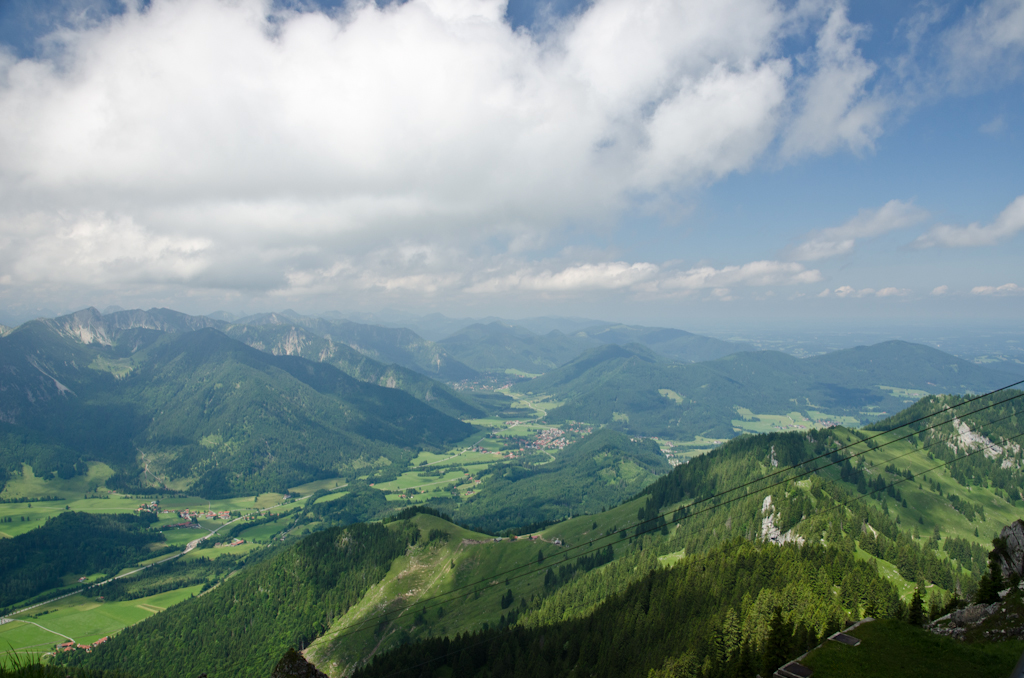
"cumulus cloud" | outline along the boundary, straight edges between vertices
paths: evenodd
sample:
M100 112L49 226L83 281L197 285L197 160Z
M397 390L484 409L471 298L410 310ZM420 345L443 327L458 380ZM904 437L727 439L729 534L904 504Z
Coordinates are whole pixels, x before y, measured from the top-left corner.
M483 255L365 263L394 242L432 242L466 252L490 242L507 252L544 242L544 234L569 223L606 225L637 197L684 189L751 167L785 131L789 146L803 152L829 152L837 143L858 149L876 132L865 114L864 82L874 67L855 51L859 32L840 7L794 29L793 12L774 0L726 0L710 3L657 0L597 0L540 35L510 28L503 0L416 0L384 6L359 1L335 16L316 11L277 10L261 0L154 0L145 6L129 3L126 13L51 34L42 57L23 59L0 55L0 233L10 284L37 282L101 288L113 280L209 289L310 293L344 289L439 290L460 288ZM522 275L518 289L544 290L604 284L653 274L593 264L591 269ZM782 53L782 39L798 30L817 37L817 65L794 76L794 56ZM727 279L739 272L697 272L679 278L681 288L705 276ZM42 269L12 262L62 262ZM794 100L800 99L798 122L789 125ZM834 95L843 100L837 110L825 104ZM127 243L136 243L124 257L115 253ZM832 80L845 82L839 92L827 88Z
M901 296L905 296L909 294L910 290L901 288L891 287L887 287L880 290L876 294L876 296L881 297Z
M841 226L827 229L814 233L804 242L792 250L789 257L798 261L814 261L848 253L853 250L856 240L871 237L876 237L890 231L913 225L920 222L927 216L926 212L910 203L892 200L876 210L861 210L858 215Z
M833 292L827 289L818 295L820 297L827 297L833 294L841 298L849 298L881 297L879 298L906 296L911 293L910 289L891 287L887 287L877 290L873 288L863 288L858 290L851 286L847 285L836 288Z
M940 296L948 293L949 289L948 285L941 285L936 287L931 291L931 295L936 296Z
M1016 283L1009 283L997 287L993 286L977 286L972 289L972 294L979 295L1010 295L1024 293L1024 288L1019 287Z
M977 223L962 227L943 225L936 226L915 241L916 246L924 248L934 246L957 247L972 247L992 245L1009 238L1024 229L1024 195L1018 197L1000 213L992 224L983 226Z

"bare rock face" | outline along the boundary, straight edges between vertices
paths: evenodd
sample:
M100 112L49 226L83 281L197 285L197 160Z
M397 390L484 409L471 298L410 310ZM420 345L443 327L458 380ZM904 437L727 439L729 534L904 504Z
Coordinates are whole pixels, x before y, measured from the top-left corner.
M327 678L327 676L310 663L297 651L293 648L290 648L279 661L271 674L271 678Z
M1024 578L1024 520L1018 520L1001 530L1000 537L1005 540L1006 548L1005 552L999 555L1004 580L1008 579L1014 573L1019 577Z

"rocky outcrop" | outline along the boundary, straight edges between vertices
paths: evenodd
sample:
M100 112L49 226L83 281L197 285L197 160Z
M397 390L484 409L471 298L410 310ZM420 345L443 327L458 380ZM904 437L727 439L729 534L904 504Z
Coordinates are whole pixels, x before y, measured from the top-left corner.
M290 648L279 661L271 674L271 678L327 678L326 674L318 670L314 665L310 663L297 651L293 648Z
M965 608L956 610L951 613L937 619L928 626L929 630L938 635L949 636L959 640L963 640L967 630L977 626L986 619L1000 610L1000 603L994 603L989 605L979 604L969 606Z
M999 536L1005 542L1005 549L1000 549L999 559L1004 580L1009 580L1015 573L1017 577L1024 578L1024 520L1018 520L1003 528Z

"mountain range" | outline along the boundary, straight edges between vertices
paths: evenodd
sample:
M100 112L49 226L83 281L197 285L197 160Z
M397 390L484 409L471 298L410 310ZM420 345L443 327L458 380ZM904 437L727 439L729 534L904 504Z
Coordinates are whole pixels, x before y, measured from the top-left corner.
M19 472L21 463L31 463L37 472L68 476L85 473L87 461L103 461L119 472L113 482L128 488L154 482L212 497L260 492L320 478L351 475L354 464L373 468L404 463L421 448L446 448L476 430L403 391L357 380L331 364L257 350L217 330L217 321L170 312L120 312L104 317L92 309L56 319L28 322L0 339L0 417L6 433L1 451L5 473ZM434 401L451 394L439 384ZM431 398L431 385L422 394Z
M690 364L670 363L647 347L636 344L603 346L588 351L568 363L531 380L518 383L515 388L526 393L545 394L564 404L549 411L549 422L580 421L615 426L637 433L686 440L699 436L714 438L732 437L736 432L734 421L756 415L784 415L798 411L811 418L850 417L858 421L870 421L901 409L918 398L907 390L929 393L983 393L1017 381L1016 377L951 356L930 347L896 340L802 359L775 351L741 352L711 361Z

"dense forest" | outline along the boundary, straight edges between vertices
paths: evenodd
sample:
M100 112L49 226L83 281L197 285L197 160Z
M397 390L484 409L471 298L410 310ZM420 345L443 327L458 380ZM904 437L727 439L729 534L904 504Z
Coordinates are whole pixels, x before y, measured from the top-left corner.
M405 552L406 546L419 538L418 531L403 529L408 523L397 522L388 527L375 523L330 528L313 534L236 574L199 597L190 599L125 630L90 654L78 653L60 656L73 664L151 677L194 676L204 673L211 678L265 678L289 646L302 647L325 630L387 572L393 560Z
M135 514L96 514L68 511L47 520L41 527L0 542L0 607L6 607L44 591L62 586L64 576L69 574L86 575L101 572L110 574L150 556L149 544L164 540L163 534L149 530L149 525L157 518L151 513Z
M438 668L449 666L453 677L556 676L570 675L646 677L651 671L664 676L728 676L769 675L775 668L864 612L880 617L898 617L906 611L894 587L869 562L855 561L850 552L834 547L733 543L720 546L699 557L685 560L670 569L657 568L621 592L611 595L586 617L558 623L490 630L402 646L355 673L356 678L433 675Z
M533 455L548 463L536 464L531 459L518 460L502 466L485 478L477 495L463 502L451 511L457 519L479 531L494 534L506 529L548 523L581 513L596 513L620 503L640 491L658 476L666 473L671 469L656 442L649 440L632 440L627 436L614 430L602 430L567 446L552 460L546 455Z
M812 410L864 419L872 411L898 411L906 403L878 385L922 389L926 391L984 392L1012 381L1007 376L927 347L903 342L887 342L873 346L851 349L805 359L771 351L737 353L713 361L689 364L669 363L646 347L610 345L592 349L570 362L535 379L515 385L519 391L549 394L565 403L549 412L549 422L573 420L607 425L638 434L688 439L698 436L719 438L735 436L732 421L739 418L736 408L746 408L757 414L787 414L795 410Z
M107 487L143 494L138 453L146 455L149 472L170 480L193 478L190 493L215 498L278 490L320 478L352 475L354 462L382 467L406 463L420 449L443 448L470 435L476 428L441 412L401 390L360 381L329 364L261 352L208 327L173 333L144 328L124 330L116 343L82 343L81 336L94 339L106 330L104 325L81 327L71 318L29 322L0 339L0 406L6 414L0 434L0 481L21 470L21 463L29 463L40 475L66 478L87 473L87 461L101 461L116 469ZM455 397L439 385L435 395L422 391L423 399ZM463 409L477 411L466 402Z

